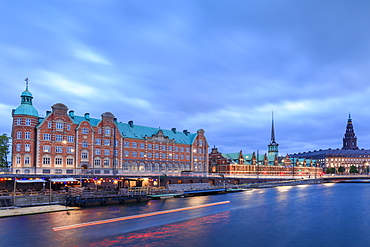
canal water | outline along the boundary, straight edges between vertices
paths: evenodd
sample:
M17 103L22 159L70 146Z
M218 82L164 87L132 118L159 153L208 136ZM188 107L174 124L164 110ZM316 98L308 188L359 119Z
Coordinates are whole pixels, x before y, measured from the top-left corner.
M4 218L0 219L0 246L127 246L326 246L370 246L370 184L327 184L259 189L229 194L160 200L133 204L92 207L72 211L68 214L64 212ZM75 225L89 222L89 224Z

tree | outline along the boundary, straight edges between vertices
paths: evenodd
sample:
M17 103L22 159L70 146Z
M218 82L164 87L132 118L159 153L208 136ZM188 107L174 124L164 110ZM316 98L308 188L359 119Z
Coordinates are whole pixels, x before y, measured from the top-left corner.
M10 136L9 138L6 134L2 134L0 137L0 167L8 167L9 165L8 161L7 160L7 155L9 154Z
M342 166L341 165L338 169L338 172L341 173L345 172L345 168Z
M329 174L333 174L337 171L336 170L333 166L333 168L327 168L326 173Z
M357 166L352 165L350 168L350 173L358 173L359 172L356 167Z

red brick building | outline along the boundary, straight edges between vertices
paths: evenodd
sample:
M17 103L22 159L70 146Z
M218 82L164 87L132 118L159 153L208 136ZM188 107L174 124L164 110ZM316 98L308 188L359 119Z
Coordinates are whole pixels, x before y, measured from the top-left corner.
M14 172L22 174L84 174L131 175L178 174L182 171L208 172L208 146L204 130L200 129L195 133L191 133L186 130L178 131L174 128L170 130L134 125L133 120L126 123L118 122L114 115L109 112L103 113L100 119L90 117L89 112L82 116L77 116L63 104L59 103L52 105L52 111L47 111L45 117L40 117L32 102L33 96L28 90L28 84L21 96L21 104L12 113L13 118L12 133L13 144L12 149L12 164Z

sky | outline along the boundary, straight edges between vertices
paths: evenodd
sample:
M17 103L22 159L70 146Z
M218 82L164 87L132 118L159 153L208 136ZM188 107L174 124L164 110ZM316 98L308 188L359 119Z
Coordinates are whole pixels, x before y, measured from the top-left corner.
M279 145L280 155L330 148L341 148L349 113L351 114L359 148L370 149L370 50L370 1L312 0L235 0L231 1L211 0L132 0L67 0L9 1L1 0L0 5L0 84L1 88L0 107L0 132L10 135L12 122L11 111L20 105L20 95L25 89L25 78L29 78L29 89L33 96L33 104L43 118L54 103L63 103L78 116L89 112L92 118L99 118L103 112L112 112L120 122L132 121L138 125L190 131L194 133L199 129L204 129L210 148L216 146L221 153L239 152L248 153L256 152L265 153L270 142L272 111L274 116L276 141Z

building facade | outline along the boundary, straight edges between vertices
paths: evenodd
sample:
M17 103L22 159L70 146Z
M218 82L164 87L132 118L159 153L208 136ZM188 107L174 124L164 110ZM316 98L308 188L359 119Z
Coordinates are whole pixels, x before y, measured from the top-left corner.
M215 173L231 175L259 175L282 176L287 176L316 177L322 174L322 168L318 167L316 160L303 158L290 158L288 155L279 157L278 144L275 139L274 121L272 117L271 140L268 146L268 152L260 156L258 151L253 153L245 154L241 151L237 153L220 153L216 147L212 148L211 152L209 155L209 163L210 173Z
M21 95L21 104L12 113L13 120L12 127L12 165L14 173L25 174L98 174L116 175L135 174L142 175L165 174L179 174L183 171L208 172L208 145L204 130L200 129L195 133L191 133L186 130L178 132L175 128L168 130L137 125L130 121L126 123L118 122L114 115L109 112L103 113L100 119L91 118L89 112L81 116L77 116L62 103L53 104L52 111L47 111L45 117L40 117L33 105L33 97L26 85L26 89Z
M323 150L323 149L299 153L296 153L289 155L292 158L307 158L314 159L318 161L320 166L324 168L324 172L329 168L334 168L334 171L337 172L347 174L354 171L361 173L367 172L370 162L370 150L359 149L357 145L357 138L355 134L352 119L350 113L347 121L346 130L343 139L343 144L342 148L332 149L331 148ZM355 168L351 172L351 167Z

